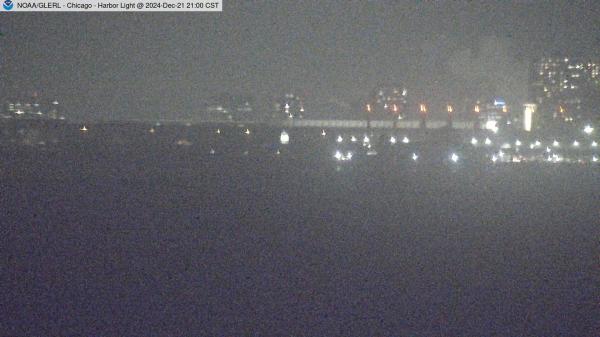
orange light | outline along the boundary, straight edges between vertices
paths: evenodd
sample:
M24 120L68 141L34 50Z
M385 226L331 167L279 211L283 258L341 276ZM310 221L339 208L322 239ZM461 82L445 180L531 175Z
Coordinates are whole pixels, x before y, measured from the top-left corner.
M447 111L449 114L453 112L453 107L451 105L447 105Z
M394 113L398 112L398 108L396 104L395 105L394 103L393 108Z
M479 105L475 105L474 110L474 112L478 114L480 113L480 109Z
M372 105L368 104L366 106L367 113L368 111L370 114L371 110L371 106Z
M427 111L426 105L424 104L420 104L420 112L422 113L426 113Z

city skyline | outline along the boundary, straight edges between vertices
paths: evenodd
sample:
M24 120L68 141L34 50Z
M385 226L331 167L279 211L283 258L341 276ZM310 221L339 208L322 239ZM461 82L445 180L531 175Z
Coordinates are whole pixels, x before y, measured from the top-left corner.
M316 106L336 99L347 102L361 101L377 86L393 83L408 87L411 97L440 105L452 98L495 94L503 97L510 103L522 103L526 100L530 66L537 58L548 55L592 57L599 54L598 6L592 2L528 2L523 4L405 3L399 4L374 1L363 4L319 3L229 3L218 15L121 14L117 15L89 14L64 15L15 13L3 17L0 26L2 33L2 92L4 97L37 90L46 97L56 97L70 113L82 118L120 119L135 118L175 118L199 109L211 97L227 91L263 98L278 97L288 92L295 92Z

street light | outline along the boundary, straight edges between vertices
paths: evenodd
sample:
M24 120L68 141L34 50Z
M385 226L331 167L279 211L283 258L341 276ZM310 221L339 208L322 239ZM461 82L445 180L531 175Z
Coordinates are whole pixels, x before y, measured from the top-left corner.
M476 104L474 107L473 113L475 121L474 122L474 128L478 130L478 129L482 128L481 127L479 119L480 113L480 108L479 104Z
M393 127L395 130L397 127L397 123L398 119L399 111L397 104L394 103L392 107L393 115L394 116Z
M421 127L424 128L426 127L427 109L426 105L423 103L422 102L419 106L420 117L421 121Z
M366 104L366 109L367 125L367 129L369 129L370 131L371 125L371 117L372 109L371 104Z

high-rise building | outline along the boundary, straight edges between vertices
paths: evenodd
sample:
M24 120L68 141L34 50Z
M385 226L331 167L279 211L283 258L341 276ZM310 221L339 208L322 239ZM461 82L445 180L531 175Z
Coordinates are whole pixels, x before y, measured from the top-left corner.
M534 64L532 71L532 77L530 89L531 98L538 106L540 117L546 120L556 119L565 121L598 119L600 115L600 58L592 59L562 57L564 58L543 58Z

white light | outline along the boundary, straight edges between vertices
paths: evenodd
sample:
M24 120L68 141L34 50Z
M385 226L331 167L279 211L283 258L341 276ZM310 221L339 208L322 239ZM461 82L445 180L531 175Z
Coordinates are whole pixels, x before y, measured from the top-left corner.
M245 134L248 135L251 133L249 129L246 129Z
M598 158L595 154L593 157L592 155L592 162L598 162Z
M351 136L351 142L356 142L357 140L358 139L354 136Z
M150 128L149 131L151 134L155 133L155 129L154 128Z
M492 162L494 162L495 163L498 159L499 158L495 155L492 155L492 159L491 157Z
M586 125L583 130L586 134L590 135L594 130L594 128L590 125Z
M363 139L363 143L369 143L370 141L369 137L366 135L365 135Z
M474 136L471 140L471 144L473 145L477 145L478 143L478 141Z
M417 161L418 157L419 156L415 153L413 153L412 156L413 161Z
M216 131L216 134L220 134L221 132L220 128L219 130L218 128Z
M392 144L396 144L396 138L393 136L391 136L390 139L390 143Z
M215 154L215 151L212 147L210 150L210 154L213 155Z
M343 142L343 137L340 135L338 135L337 139L335 140L339 143Z
M87 127L85 125L81 127L80 130L80 131L84 132L88 131Z
M580 144L579 143L576 139L573 143L573 147L579 147Z
M508 143L503 143L501 147L503 149L510 149L511 147L512 146Z
M541 142L538 140L537 139L534 143L534 146L539 147L541 146Z
M552 147L559 147L560 145L560 143L556 140L554 140L552 145L554 146Z
M525 104L524 114L523 123L524 130L529 132L532 128L533 116L534 111L535 113L535 105L533 104Z
M326 131L323 129L321 133L322 136L326 136Z
M591 146L591 147L595 147L594 148L598 146L597 142L596 141L592 141Z
M486 136L485 142L484 140L485 145L491 145L492 143L492 141L488 138Z
M552 152L551 151L550 147L546 147L546 152L548 153Z
M402 140L402 141L404 144L408 144L410 141L408 137L404 136Z
M337 150L334 155L334 158L339 161L347 161L352 159L353 153L349 151L348 151L346 155L344 155L341 151Z
M498 132L497 121L493 120L488 120L485 125L485 128L492 131L492 132L496 133Z
M499 157L502 158L506 155L505 154L504 152L500 150L498 153Z
M276 155L280 155L281 153L279 149L278 149L276 153Z
M515 146L521 146L522 145L521 141L517 139L515 142Z
M285 145L289 143L289 135L285 130L281 132L280 139L280 143Z
M452 161L456 163L457 162L459 158L457 154L456 153L452 153L451 157L450 158Z

